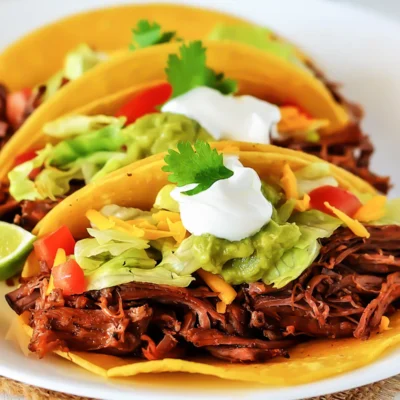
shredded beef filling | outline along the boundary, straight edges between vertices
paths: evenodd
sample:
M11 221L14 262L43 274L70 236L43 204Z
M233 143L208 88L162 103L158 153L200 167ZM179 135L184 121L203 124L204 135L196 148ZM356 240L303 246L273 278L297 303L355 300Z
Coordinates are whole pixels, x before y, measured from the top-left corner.
M23 110L22 116L19 121L10 121L7 115L7 95L9 91L6 86L0 83L0 149L2 149L7 142L11 137L19 128L39 105L40 105L42 97L45 91L45 86L39 87L37 91L31 96L26 105L25 110Z
M383 316L390 316L396 309L400 294L400 226L366 226L371 235L369 239L358 238L348 228L340 228L329 238L322 240L320 256L299 278L280 290L259 282L236 287L238 296L222 315L216 311L217 294L197 282L188 289L143 283L129 283L115 287L73 296L63 296L61 290L55 289L49 296L45 296L50 272L43 264L41 275L24 281L20 287L6 296L7 301L18 315L28 311L33 332L29 348L41 357L53 350L91 351L122 356L136 356L151 360L175 357L191 357L201 353L232 362L262 362L276 356L289 357L288 349L295 344L313 337L324 338L352 337L366 339L377 331Z

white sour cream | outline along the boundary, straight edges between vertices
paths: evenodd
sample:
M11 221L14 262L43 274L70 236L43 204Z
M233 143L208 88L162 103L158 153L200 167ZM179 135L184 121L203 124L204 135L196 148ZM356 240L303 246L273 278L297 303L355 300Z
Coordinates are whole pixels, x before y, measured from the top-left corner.
M224 165L234 172L233 176L227 179L217 181L208 189L195 195L189 196L181 193L194 188L196 183L173 189L170 196L179 203L182 222L185 228L193 235L209 234L232 241L238 241L257 233L271 218L273 209L271 204L263 195L261 191L261 182L257 173L252 168L245 168L235 156L224 156Z
M167 102L162 108L162 112L169 112L184 115L195 120L201 125L217 140L223 139L266 144L270 143L269 133L276 134L276 127L281 118L279 107L251 96L240 96L236 97L224 95L214 89L203 87L198 87L190 91Z

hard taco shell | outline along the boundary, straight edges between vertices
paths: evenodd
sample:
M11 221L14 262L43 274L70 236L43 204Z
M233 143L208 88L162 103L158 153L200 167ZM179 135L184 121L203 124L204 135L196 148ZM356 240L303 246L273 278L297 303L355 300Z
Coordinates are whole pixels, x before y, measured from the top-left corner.
M316 340L301 344L290 350L290 359L275 359L262 364L231 364L211 358L181 360L177 359L167 359L156 361L148 361L88 353L76 352L56 352L61 356L92 372L105 377L125 377L145 373L174 372L184 372L200 374L240 381L255 382L270 386L283 386L304 384L356 369L372 362L400 342L400 314L398 313L390 318L390 328L380 334L374 333L368 341L362 341L354 339ZM167 183L167 174L161 171L165 154L160 154L133 164L113 173L104 179L86 186L63 201L40 222L34 232L40 236L47 234L63 224L67 225L76 237L84 236L88 223L84 213L91 208L98 209L110 203L147 209L151 207L159 189ZM281 177L283 164L288 163L294 171L320 159L290 150L275 147L236 142L221 142L212 144L221 152L237 154L244 165L255 169L262 179L276 183ZM331 171L342 187L366 193L375 193L374 189L361 179L331 164ZM29 276L35 274L34 261L25 266L24 275ZM24 323L26 331L30 334L32 329Z
M44 140L42 129L45 123L52 121L68 113L76 114L85 111L90 113L102 111L112 114L116 109L116 104L121 104L133 93L153 82L166 79L165 71L168 55L179 52L180 43L172 43L131 52L122 52L111 60L89 71L80 79L69 83L50 100L42 105L25 123L6 145L0 155L0 179L4 179L12 167L15 155L33 148ZM324 134L330 134L346 125L349 120L348 112L336 102L324 84L309 71L287 62L276 56L239 43L210 41L203 43L207 49L207 65L218 72L224 72L227 77L237 80L239 85L239 93L248 94L279 104L289 101L298 105L315 118L327 119L331 122ZM109 105L100 107L101 103Z

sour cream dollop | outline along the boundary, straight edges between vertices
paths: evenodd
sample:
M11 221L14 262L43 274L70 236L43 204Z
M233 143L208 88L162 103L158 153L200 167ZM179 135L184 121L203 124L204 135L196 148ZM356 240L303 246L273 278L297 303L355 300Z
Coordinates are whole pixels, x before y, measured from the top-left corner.
M253 169L244 167L236 156L224 156L224 165L235 173L227 179L217 181L208 189L195 195L189 196L181 193L194 188L197 184L192 184L176 188L171 193L171 197L179 203L182 223L189 232L194 235L210 234L231 241L239 241L256 233L266 224L270 221L273 209L271 204L263 195L261 189L261 181L258 175Z
M277 124L281 118L279 107L251 96L238 96L236 97L224 95L214 89L203 87L198 87L190 91L167 102L162 108L162 112L169 112L184 115L200 123L217 141L222 139L269 144L270 140L270 134L276 134Z

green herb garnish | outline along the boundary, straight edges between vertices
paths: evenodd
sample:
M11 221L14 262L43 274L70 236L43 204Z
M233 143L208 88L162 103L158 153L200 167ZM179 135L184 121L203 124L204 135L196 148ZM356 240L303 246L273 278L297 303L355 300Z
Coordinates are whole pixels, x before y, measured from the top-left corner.
M223 161L223 155L218 153L216 149L211 149L210 145L206 142L198 140L194 145L194 150L190 142L180 142L177 146L177 150L169 150L164 160L168 164L161 169L172 174L168 178L171 183L176 183L178 187L184 186L190 184L197 184L196 187L183 193L187 195L192 195L197 194L208 189L216 182L220 180L229 178L233 175L233 171L225 167Z
M168 80L173 88L173 97L181 95L196 87L203 86L209 87L217 90L224 94L230 94L237 91L237 82L230 79L225 79L223 73L217 73L213 70L207 67L206 62L206 50L201 41L193 41L187 45L183 44L180 48L179 52L180 57L176 54L169 55L167 65L166 72Z
M176 36L176 32L172 31L162 32L160 25L155 22L151 23L147 20L140 20L137 24L136 28L132 28L132 42L130 45L130 50L134 50L138 48L143 48L148 47L159 44L171 42Z

